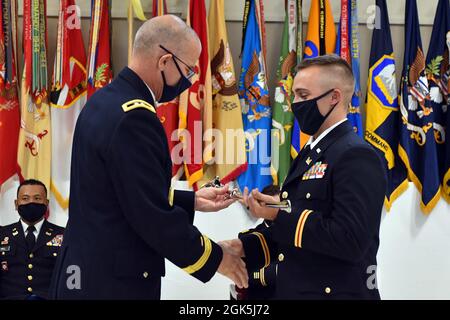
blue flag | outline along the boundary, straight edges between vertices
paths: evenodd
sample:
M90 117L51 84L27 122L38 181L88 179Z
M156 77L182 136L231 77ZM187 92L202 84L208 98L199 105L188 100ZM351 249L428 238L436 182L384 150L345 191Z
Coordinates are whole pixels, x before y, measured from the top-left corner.
M377 0L376 5L379 10L377 14L375 27L373 31L369 67L368 86L366 100L366 125L365 138L377 151L383 159L385 159L388 181L385 202L385 207L389 211L394 200L408 187L407 172L405 167L398 154L399 113L398 94L396 82L396 69L391 36L388 12L386 4L386 0Z
M355 90L348 111L348 119L355 131L361 137L363 132L360 110L361 102L360 70L359 31L357 9L357 0L341 0L341 17L338 29L338 32L336 44L336 54L339 55L348 62L352 69L355 80Z
M450 6L448 0L440 0L437 8L428 52L426 62L426 75L429 83L430 97L426 101L426 105L433 110L434 116L433 130L437 147L440 181L443 181L442 189L444 197L450 202L450 185L448 184L449 178L445 181L444 177L449 170L450 163L446 159L446 143L447 145L447 152L450 154L448 139L445 134L448 111L448 90L449 68L449 51L448 44L450 47Z
M244 22L244 39L242 55L242 67L239 85L239 95L241 102L243 117L243 123L246 141L246 146L248 165L248 169L238 177L238 183L240 188L248 187L251 190L258 187L260 191L266 186L272 183L272 179L270 167L271 137L271 127L272 123L271 114L271 110L269 102L269 91L267 85L264 55L260 29L264 21L258 19L263 16L259 11L260 7L258 7L254 0L251 0L246 7Z
M400 125L400 140L399 153L408 170L408 176L413 182L421 194L421 208L424 213L430 213L440 198L440 183L436 140L434 126L436 113L429 102L430 98L429 84L425 71L425 59L422 48L416 0L407 0L406 4L405 25L405 51L400 93L401 98L400 103L401 118Z

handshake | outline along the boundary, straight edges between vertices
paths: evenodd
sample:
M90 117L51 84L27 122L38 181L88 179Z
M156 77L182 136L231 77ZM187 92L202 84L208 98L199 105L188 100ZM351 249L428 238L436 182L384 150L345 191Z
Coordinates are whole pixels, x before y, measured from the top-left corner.
M197 211L209 212L222 210L238 200L257 218L263 218L269 220L273 220L277 217L279 209L289 204L281 202L279 196L271 196L260 193L256 188L250 194L246 187L242 195L235 190L230 191L228 185L222 186L216 179L204 188L199 189L196 193L195 207ZM245 255L243 244L241 240L237 239L218 242L223 252L223 257L221 262L217 271L230 279L240 288L248 288L248 274L245 263L242 259Z
M243 255L243 248L240 240L230 240L217 243L221 246L223 253L223 257L217 271L230 279L240 288L248 288L248 275L245 263L242 259ZM239 197L234 196L233 191L230 191L228 185L223 186L216 183L203 187L196 192L195 197L195 210L206 212L215 212L226 208L239 199ZM235 241L237 241L234 248L232 244Z

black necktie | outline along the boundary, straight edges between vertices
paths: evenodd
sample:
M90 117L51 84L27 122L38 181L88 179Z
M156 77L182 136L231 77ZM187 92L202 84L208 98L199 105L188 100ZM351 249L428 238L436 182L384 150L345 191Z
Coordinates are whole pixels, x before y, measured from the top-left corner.
M34 231L37 229L33 226L28 226L27 230L26 241L27 245L29 250L32 250L34 248L36 240L34 233Z
M311 144L309 144L307 145L302 149L301 148L300 155L300 159L302 159L306 158L307 154L308 156L311 150Z

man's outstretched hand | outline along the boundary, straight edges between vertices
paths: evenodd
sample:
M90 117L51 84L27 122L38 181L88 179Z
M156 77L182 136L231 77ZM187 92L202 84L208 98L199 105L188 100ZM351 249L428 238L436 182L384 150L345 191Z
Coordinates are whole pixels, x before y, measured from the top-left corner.
M231 280L240 288L248 288L248 274L245 265L244 261L238 256L229 251L223 244L219 243L222 248L223 252L223 257L218 269L218 272Z
M231 239L233 240L228 240L220 241L218 244L233 254L240 257L245 257L245 254L242 242L240 239Z
M226 208L236 201L236 199L230 198L228 194L229 188L228 184L220 188L212 187L202 188L198 190L195 194L195 211L214 212L219 211Z

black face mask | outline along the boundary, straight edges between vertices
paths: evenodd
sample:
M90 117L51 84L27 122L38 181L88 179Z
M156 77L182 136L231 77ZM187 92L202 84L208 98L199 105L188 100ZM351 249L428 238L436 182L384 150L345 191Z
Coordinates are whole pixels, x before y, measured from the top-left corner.
M186 78L180 69L178 63L174 60L176 66L178 71L181 76L181 77L177 84L176 84L172 86L167 84L166 79L164 72L165 71L161 71L162 76L164 84L163 89L163 91L161 97L158 102L162 103L171 101L181 94L183 92L192 86L192 83L188 80L190 79Z
M308 135L314 135L319 129L324 122L333 111L337 104L336 103L324 117L320 112L317 103L317 101L334 91L334 89L332 89L315 98L308 100L304 101L296 102L292 104L292 110L298 122L301 131Z
M38 221L43 218L47 210L47 206L45 204L35 203L27 203L29 204L20 205L18 206L18 210L19 214L23 220L30 223L34 223Z

